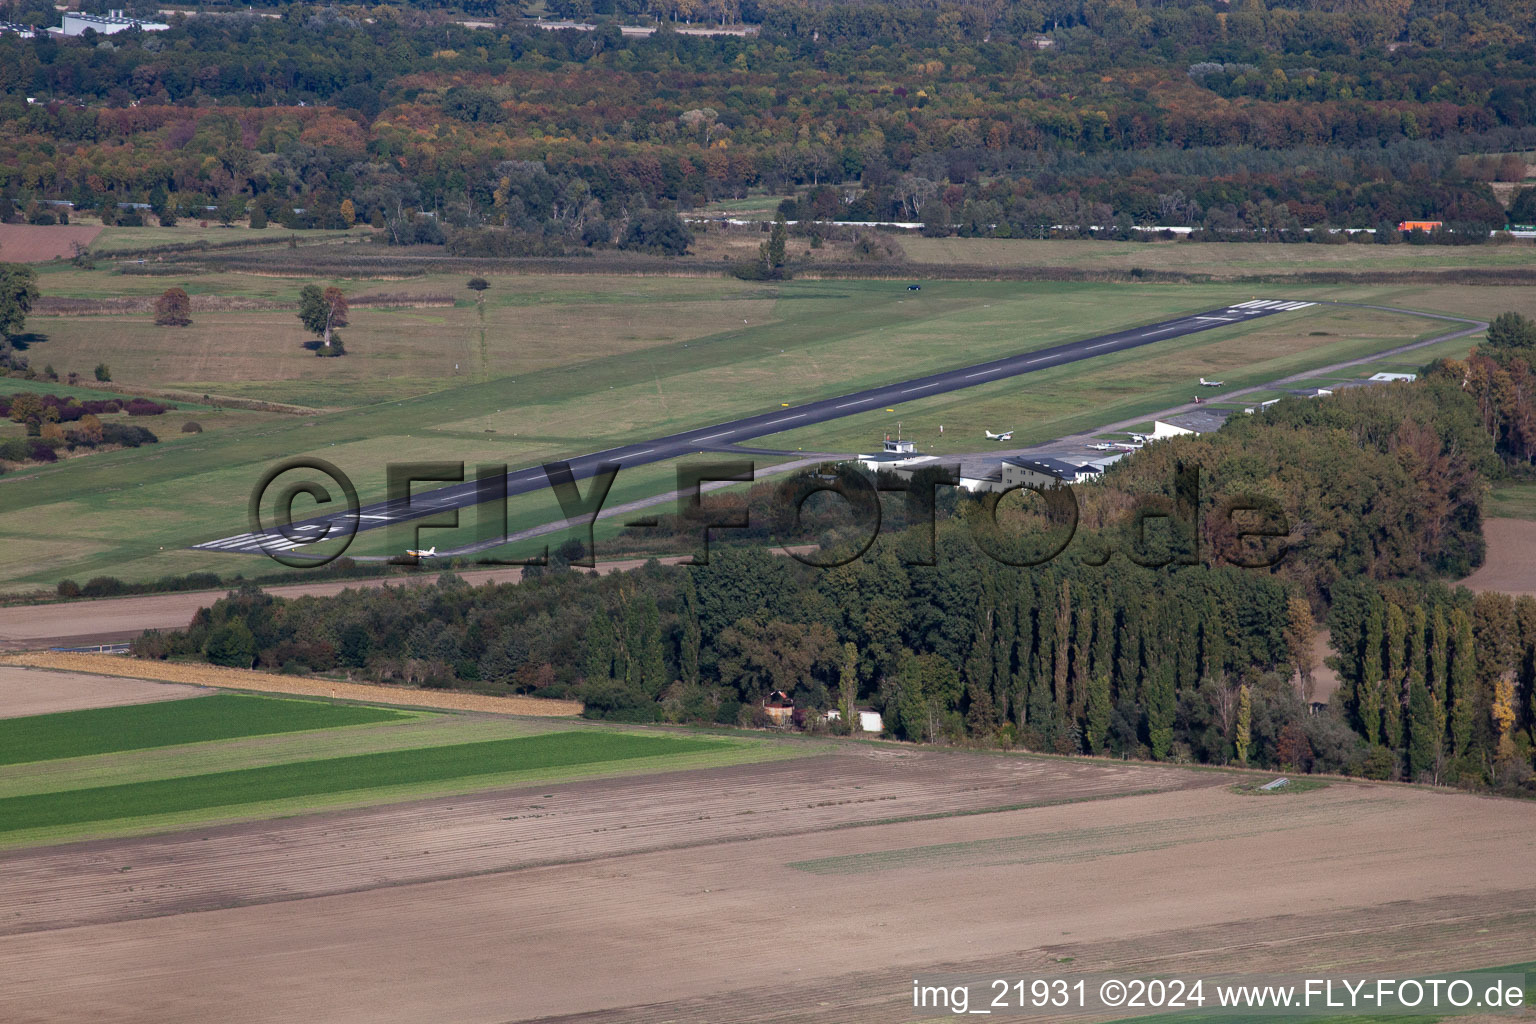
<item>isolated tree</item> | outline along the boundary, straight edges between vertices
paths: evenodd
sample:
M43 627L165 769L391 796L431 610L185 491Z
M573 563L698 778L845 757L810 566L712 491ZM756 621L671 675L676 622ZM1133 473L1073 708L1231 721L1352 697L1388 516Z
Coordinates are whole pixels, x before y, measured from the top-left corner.
M7 338L20 334L24 328L26 318L39 295L33 270L25 264L0 264L0 336Z
M855 708L858 688L857 666L858 662L858 651L853 641L848 641L843 644L842 659L839 671L839 710L844 732L852 734L856 727L857 712Z
M108 365L104 363L98 363L94 370L95 379L100 382L109 382L113 379Z
M341 338L335 333L338 328L347 326L348 307L341 290L333 286L323 290L315 285L308 285L301 289L298 316L305 328L322 340L323 348L330 349L334 344L339 348Z
M765 277L775 279L783 277L787 260L787 224L784 216L781 211L776 218L772 227L769 239L760 245L759 254L759 261Z
M482 277L475 276L469 279L466 283L467 288L481 294L490 287L489 282Z
M168 288L156 301L154 306L155 316L154 323L158 326L187 326L191 324L189 295L179 287Z
M342 199L339 209L339 214L343 222L347 228L351 228L356 222L356 212L354 204L350 198Z
M231 195L222 199L217 205L215 213L218 220L226 227L230 226L235 220L244 215L246 208L246 202L244 198L237 195Z
M1487 344L1491 347L1507 349L1528 349L1536 347L1536 324L1521 314L1514 312L1506 312L1495 316L1486 333Z

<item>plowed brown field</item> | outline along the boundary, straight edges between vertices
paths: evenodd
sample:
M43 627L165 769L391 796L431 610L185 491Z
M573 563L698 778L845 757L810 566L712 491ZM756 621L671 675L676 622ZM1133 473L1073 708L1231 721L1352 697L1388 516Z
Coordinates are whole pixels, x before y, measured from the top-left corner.
M138 679L117 678L68 672L52 672L0 664L0 718L19 717L82 709L153 702L201 695L212 691L205 688Z
M1488 966L1529 958L1536 908L1529 866L1536 851L1536 805L1400 787L1346 783L1288 796L1242 797L1228 790L1229 774L847 744L822 757L616 780L578 782L145 838L106 841L0 855L0 1006L7 1021L512 1021L908 1021L913 976L937 970L1046 975L1113 968L1124 973L1317 969L1359 972Z
M73 255L72 243L77 242L88 247L102 229L99 225L40 226L36 225L0 224L0 261L13 262L39 262Z

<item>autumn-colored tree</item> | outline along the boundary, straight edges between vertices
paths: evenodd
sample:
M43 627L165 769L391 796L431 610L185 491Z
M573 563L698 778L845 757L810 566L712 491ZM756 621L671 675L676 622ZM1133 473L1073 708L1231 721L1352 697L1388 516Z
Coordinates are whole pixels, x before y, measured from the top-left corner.
M1298 677L1302 699L1311 701L1315 661L1313 650L1315 628L1310 605L1306 599L1298 595L1292 595L1288 600L1285 639L1288 658Z
M187 326L191 324L190 309L190 297L181 287L172 287L163 292L157 299L154 306L154 323L158 326Z
M351 228L356 223L356 210L351 198L346 198L342 200L339 209L340 217L347 228Z

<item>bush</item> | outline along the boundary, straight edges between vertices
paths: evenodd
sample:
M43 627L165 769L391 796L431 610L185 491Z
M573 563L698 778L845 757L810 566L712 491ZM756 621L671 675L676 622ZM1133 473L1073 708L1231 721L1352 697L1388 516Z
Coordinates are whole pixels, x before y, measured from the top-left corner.
M65 598L75 598L80 596L81 592L81 588L78 583L71 579L64 579L59 582L56 588L58 596Z
M95 379L100 382L110 382L112 379L110 368L104 363L98 363L94 371Z
M586 684L581 694L584 704L583 717L625 722L654 722L660 719L661 706L648 698L645 694L612 680L605 680Z
M560 241L536 234L497 228L455 229L446 239L447 252L454 255L477 258L556 257L565 255L565 247Z
M125 410L129 416L149 416L160 415L166 412L170 407L152 400L137 397L130 400L126 405Z
M80 589L81 596L90 597L101 597L119 595L127 589L123 581L115 577L109 576L99 576L91 579Z
M693 241L693 235L674 211L646 210L632 218L620 243L621 249L671 256L684 255Z
M469 279L466 283L466 287L471 290L478 292L483 292L489 288L489 283L486 279L477 276Z
M182 433L197 434L203 432L203 429L199 423L195 421L188 421L182 425L181 430Z
M102 444L117 444L126 447L137 447L143 444L158 443L158 437L150 431L140 426L115 423L107 423L102 425Z

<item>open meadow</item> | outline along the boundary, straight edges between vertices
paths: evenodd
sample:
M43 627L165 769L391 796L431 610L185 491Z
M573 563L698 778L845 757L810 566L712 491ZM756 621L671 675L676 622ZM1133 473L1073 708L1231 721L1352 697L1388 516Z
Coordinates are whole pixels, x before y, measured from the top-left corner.
M911 979L922 974L1071 977L1108 970L1137 976L1296 971L1366 976L1497 967L1521 960L1536 922L1536 894L1525 871L1536 806L1459 794L1339 780L1281 795L1251 795L1254 773L796 739L732 740L673 731L581 729L524 720L425 715L403 723L203 743L177 749L181 802L243 775L227 762L265 763L242 777L281 783L308 765L386 763L442 775L456 755L512 750L516 771L476 777L474 790L439 797L392 782L389 803L308 809L273 799L217 824L163 815L158 832L0 852L0 963L12 980L3 997L7 1020L121 1021L271 1020L303 1014L328 1021L509 1020L710 1021L757 1019L769 1005L777 1021L868 1021L912 1020ZM172 792L149 781L170 764L165 750L116 753L113 785L134 809ZM3 791L62 789L66 779L38 765ZM82 819L102 787L51 804ZM350 772L324 773L332 790L352 784ZM760 750L723 760L720 744Z

